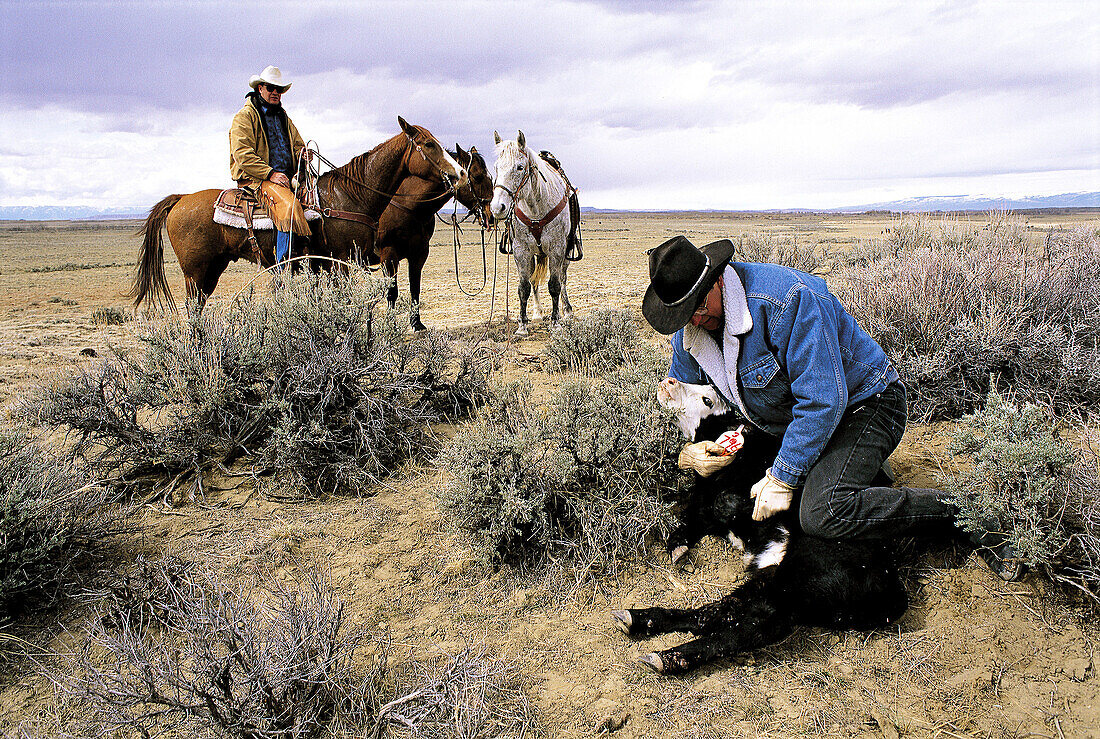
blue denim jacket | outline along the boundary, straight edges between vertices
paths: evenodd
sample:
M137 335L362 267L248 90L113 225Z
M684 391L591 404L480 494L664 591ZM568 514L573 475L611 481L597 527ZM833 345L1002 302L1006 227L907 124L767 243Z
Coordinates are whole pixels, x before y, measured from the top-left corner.
M733 304L734 309L747 310L747 316L731 315L724 294L723 307L727 325L746 325L751 317L751 329L741 335L736 364L738 398L727 398L756 426L783 439L771 473L780 481L799 487L812 465L817 461L847 408L881 391L898 376L885 352L857 323L828 289L824 279L774 264L730 262L744 289L744 305ZM673 356L668 376L690 383L712 383L696 359L684 347L684 328L672 337ZM737 341L725 341L722 352L738 351ZM725 273L727 284L732 273L728 267Z

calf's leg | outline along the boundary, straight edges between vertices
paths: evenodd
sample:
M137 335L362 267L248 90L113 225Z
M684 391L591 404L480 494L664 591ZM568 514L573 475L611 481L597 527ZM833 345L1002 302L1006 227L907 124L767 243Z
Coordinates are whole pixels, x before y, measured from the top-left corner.
M710 662L770 645L780 641L791 633L793 626L788 619L776 618L753 627L735 627L713 632L670 649L650 653L638 659L659 674L674 675L683 674Z

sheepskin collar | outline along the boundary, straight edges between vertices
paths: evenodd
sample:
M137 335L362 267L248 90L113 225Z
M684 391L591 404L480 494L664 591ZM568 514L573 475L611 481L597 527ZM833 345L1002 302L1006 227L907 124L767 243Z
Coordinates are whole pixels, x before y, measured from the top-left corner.
M740 350L740 337L752 329L753 323L748 308L744 285L732 265L727 265L723 273L722 301L724 322L721 345L705 330L690 324L684 327L683 346L696 361L726 399L735 404L745 418L749 417L739 392L737 384L737 366Z

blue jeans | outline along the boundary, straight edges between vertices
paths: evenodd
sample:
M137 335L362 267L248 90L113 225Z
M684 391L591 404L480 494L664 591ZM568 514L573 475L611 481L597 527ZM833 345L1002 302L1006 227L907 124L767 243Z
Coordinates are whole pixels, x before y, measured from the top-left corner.
M278 265L285 261L289 256L290 246L290 232L276 231L276 243L275 256L276 264Z
M883 464L900 442L906 425L906 398L904 386L896 380L878 393L847 409L839 425L819 458L810 469L803 486L799 508L800 523L806 533L823 538L842 539L878 539L908 535L950 534L953 530L955 507L945 501L945 494L940 490L881 486L882 478L876 479Z

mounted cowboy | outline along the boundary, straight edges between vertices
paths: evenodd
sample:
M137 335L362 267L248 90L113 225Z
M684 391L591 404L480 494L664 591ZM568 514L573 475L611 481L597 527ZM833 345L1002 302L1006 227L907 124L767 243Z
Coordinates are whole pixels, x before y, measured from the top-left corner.
M249 82L252 91L246 95L247 102L234 116L229 132L230 152L230 174L240 187L265 207L277 230L275 255L277 264L289 256L290 233L308 238L310 231L304 212L292 189L292 184L303 150L308 161L313 153L305 147L305 142L282 106L281 99L292 83L286 80L278 67L268 66L258 75L252 76Z

